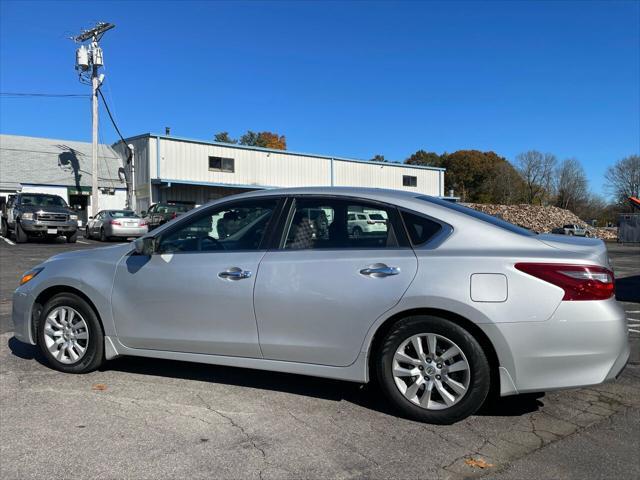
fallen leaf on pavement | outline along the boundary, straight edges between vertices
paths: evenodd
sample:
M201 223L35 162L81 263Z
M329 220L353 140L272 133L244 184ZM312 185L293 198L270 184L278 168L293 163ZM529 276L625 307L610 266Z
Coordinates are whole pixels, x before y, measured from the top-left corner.
M494 465L487 462L483 459L476 459L470 458L465 460L465 463L470 466L483 469L487 468L495 466Z
M94 391L105 391L107 388L108 387L104 384L94 384L91 389Z

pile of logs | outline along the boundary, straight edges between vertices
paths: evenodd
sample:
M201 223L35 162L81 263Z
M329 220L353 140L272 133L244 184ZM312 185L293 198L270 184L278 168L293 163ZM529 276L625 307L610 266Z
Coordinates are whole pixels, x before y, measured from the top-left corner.
M610 229L591 227L581 220L571 211L552 206L539 206L526 204L514 205L504 205L484 204L466 203L464 205L494 216L501 218L509 222L540 233L549 233L555 228L568 224L575 224L583 227L587 227L592 236L600 238L604 240L617 240L617 231L614 229Z

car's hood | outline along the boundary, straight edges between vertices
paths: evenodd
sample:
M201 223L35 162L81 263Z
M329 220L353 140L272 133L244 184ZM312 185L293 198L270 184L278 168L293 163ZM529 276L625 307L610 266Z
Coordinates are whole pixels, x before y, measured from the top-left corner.
M116 262L134 248L131 243L88 249L77 250L63 253L53 256L46 261L54 261L72 259L91 259Z
M554 248L584 254L585 258L588 258L604 266L609 266L609 261L606 246L602 239L551 234L538 234L535 238Z

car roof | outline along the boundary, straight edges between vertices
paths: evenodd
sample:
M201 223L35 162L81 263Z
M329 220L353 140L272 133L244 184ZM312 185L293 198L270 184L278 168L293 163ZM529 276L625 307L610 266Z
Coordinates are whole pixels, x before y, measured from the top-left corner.
M258 190L240 194L233 196L236 198L249 198L265 196L310 195L335 195L384 200L392 202L395 200L405 200L425 195L421 193L379 188L353 187L295 187L291 188L281 188Z

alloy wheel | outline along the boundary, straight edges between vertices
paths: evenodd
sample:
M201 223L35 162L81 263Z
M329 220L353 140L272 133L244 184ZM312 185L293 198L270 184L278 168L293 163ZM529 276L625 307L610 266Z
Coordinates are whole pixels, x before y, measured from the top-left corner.
M46 317L44 328L44 338L47 349L56 360L64 364L76 364L86 353L89 340L89 331L87 323L81 315L73 308L66 306L60 306L52 310Z
M443 410L456 404L464 397L468 390L470 379L470 368L469 363L463 351L451 340L441 335L430 333L421 333L410 337L400 344L395 353L392 364L392 374L397 387L407 400L427 410Z

